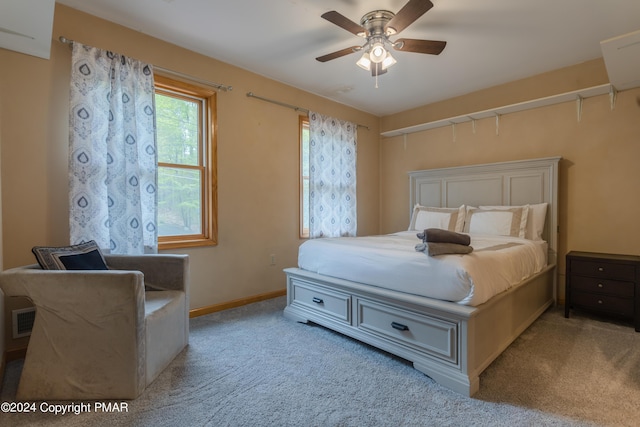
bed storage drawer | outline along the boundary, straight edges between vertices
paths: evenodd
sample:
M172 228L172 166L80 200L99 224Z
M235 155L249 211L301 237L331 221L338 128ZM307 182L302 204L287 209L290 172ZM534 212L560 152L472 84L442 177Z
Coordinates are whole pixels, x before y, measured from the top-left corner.
M458 357L456 344L458 328L456 323L404 310L363 299L358 299L357 304L358 328L369 333L388 339L414 349L427 353L454 364L458 364Z
M300 305L315 312L320 313L335 320L347 323L351 323L350 307L351 303L351 295L324 288L318 286L298 279L293 279L291 283L291 289L293 293L293 297L292 304Z

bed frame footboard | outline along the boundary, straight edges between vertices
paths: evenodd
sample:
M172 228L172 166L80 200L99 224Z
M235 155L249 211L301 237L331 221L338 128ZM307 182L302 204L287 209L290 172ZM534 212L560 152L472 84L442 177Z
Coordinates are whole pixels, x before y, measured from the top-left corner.
M464 395L471 396L479 390L479 375L504 349L553 303L553 288L555 266L549 266L542 272L476 308L392 291L320 275L296 268L284 269L287 276L287 305L284 311L286 317L299 322L313 322L413 362L414 367L442 385Z

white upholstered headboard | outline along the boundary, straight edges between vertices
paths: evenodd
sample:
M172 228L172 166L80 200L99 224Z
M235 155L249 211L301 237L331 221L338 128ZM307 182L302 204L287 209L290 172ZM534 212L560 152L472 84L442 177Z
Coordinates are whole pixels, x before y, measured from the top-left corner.
M549 246L549 264L557 264L558 196L558 166L561 156L537 159L425 170L409 172L410 184L410 213L416 204L439 207L457 207L463 204L472 206L489 205L520 205L541 203L545 202L549 204L543 235Z

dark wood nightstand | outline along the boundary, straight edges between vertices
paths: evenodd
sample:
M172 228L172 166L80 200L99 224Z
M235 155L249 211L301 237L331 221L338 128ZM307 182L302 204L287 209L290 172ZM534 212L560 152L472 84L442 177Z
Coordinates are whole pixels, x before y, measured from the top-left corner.
M571 308L578 308L626 319L632 319L636 331L640 333L640 256L570 251L566 257L565 317L569 317Z

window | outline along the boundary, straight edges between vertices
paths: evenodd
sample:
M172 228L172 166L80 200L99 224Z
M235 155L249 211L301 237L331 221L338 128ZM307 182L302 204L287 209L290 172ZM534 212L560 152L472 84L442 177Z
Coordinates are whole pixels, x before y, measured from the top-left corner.
M308 117L300 116L300 200L300 237L305 238L309 238L309 122Z
M165 249L192 246L215 245L217 241L217 191L215 121L216 91L155 75L156 132L158 156L158 241L160 249Z

